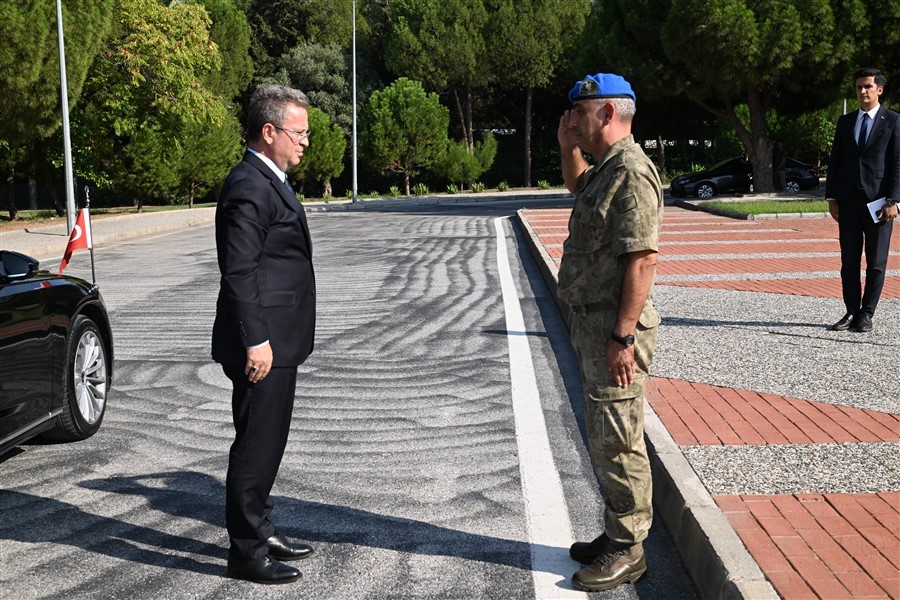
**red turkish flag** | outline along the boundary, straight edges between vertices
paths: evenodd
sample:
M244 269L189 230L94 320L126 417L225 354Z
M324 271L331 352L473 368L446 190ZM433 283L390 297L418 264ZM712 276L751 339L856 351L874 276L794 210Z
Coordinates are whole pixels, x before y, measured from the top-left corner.
M89 210L87 208L80 210L66 247L65 252L59 267L60 276L68 263L74 250L81 249L88 249L92 248L92 241Z

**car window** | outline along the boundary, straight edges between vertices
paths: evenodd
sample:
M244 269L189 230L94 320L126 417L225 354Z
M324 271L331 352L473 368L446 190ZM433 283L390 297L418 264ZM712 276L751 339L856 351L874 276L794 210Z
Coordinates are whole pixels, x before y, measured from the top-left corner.
M3 272L0 272L0 276L11 277L20 277L27 274L29 271L29 261L24 258L20 255L14 254L7 252L2 252L2 266Z

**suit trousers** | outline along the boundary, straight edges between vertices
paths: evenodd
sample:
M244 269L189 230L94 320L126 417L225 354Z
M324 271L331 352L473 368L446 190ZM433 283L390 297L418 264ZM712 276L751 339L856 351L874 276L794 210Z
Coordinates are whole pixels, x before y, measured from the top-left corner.
M839 235L841 254L841 274L843 299L848 313L856 314L861 311L873 316L880 298L884 283L893 223L884 222L874 223L866 205L868 200L863 190L856 190L848 201L839 202ZM865 286L863 290L860 279L860 269L863 250L865 251L866 261Z
M253 384L249 382L242 365L223 365L223 370L233 384L232 406L235 431L235 439L230 450L226 484L226 524L230 540L229 557L241 560L253 560L265 556L268 552L266 540L277 531L269 516L274 506L270 493L280 466L289 433L296 386L297 367L274 367L261 382Z

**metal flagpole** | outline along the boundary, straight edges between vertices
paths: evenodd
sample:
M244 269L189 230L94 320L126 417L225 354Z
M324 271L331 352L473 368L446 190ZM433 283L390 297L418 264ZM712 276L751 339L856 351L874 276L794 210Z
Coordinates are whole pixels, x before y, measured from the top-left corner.
M65 58L61 0L57 0L58 43L60 68L62 120L63 130L65 174L67 217L67 230L70 235L76 220L76 209L74 191L71 144L69 125L69 114Z
M356 2L353 0L352 19L352 106L352 202L357 204L358 200L357 171L357 94L356 71Z
M84 190L86 199L85 214L85 228L88 230L84 233L87 237L91 258L92 282L96 287L95 263L94 260L94 252L92 240L92 230L90 212L89 186L85 186Z

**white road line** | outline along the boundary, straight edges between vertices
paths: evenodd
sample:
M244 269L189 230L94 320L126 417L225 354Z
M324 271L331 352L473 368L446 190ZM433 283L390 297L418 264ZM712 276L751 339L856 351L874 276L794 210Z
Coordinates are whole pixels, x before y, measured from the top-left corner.
M569 576L581 567L568 557L568 548L573 542L571 525L558 472L554 463L539 396L529 344L517 291L510 266L503 223L506 218L496 218L495 222L498 254L497 259L505 312L510 364L511 387L522 489L526 510L526 518L531 552L533 581L537 600L564 598L586 598L586 594L572 589Z

